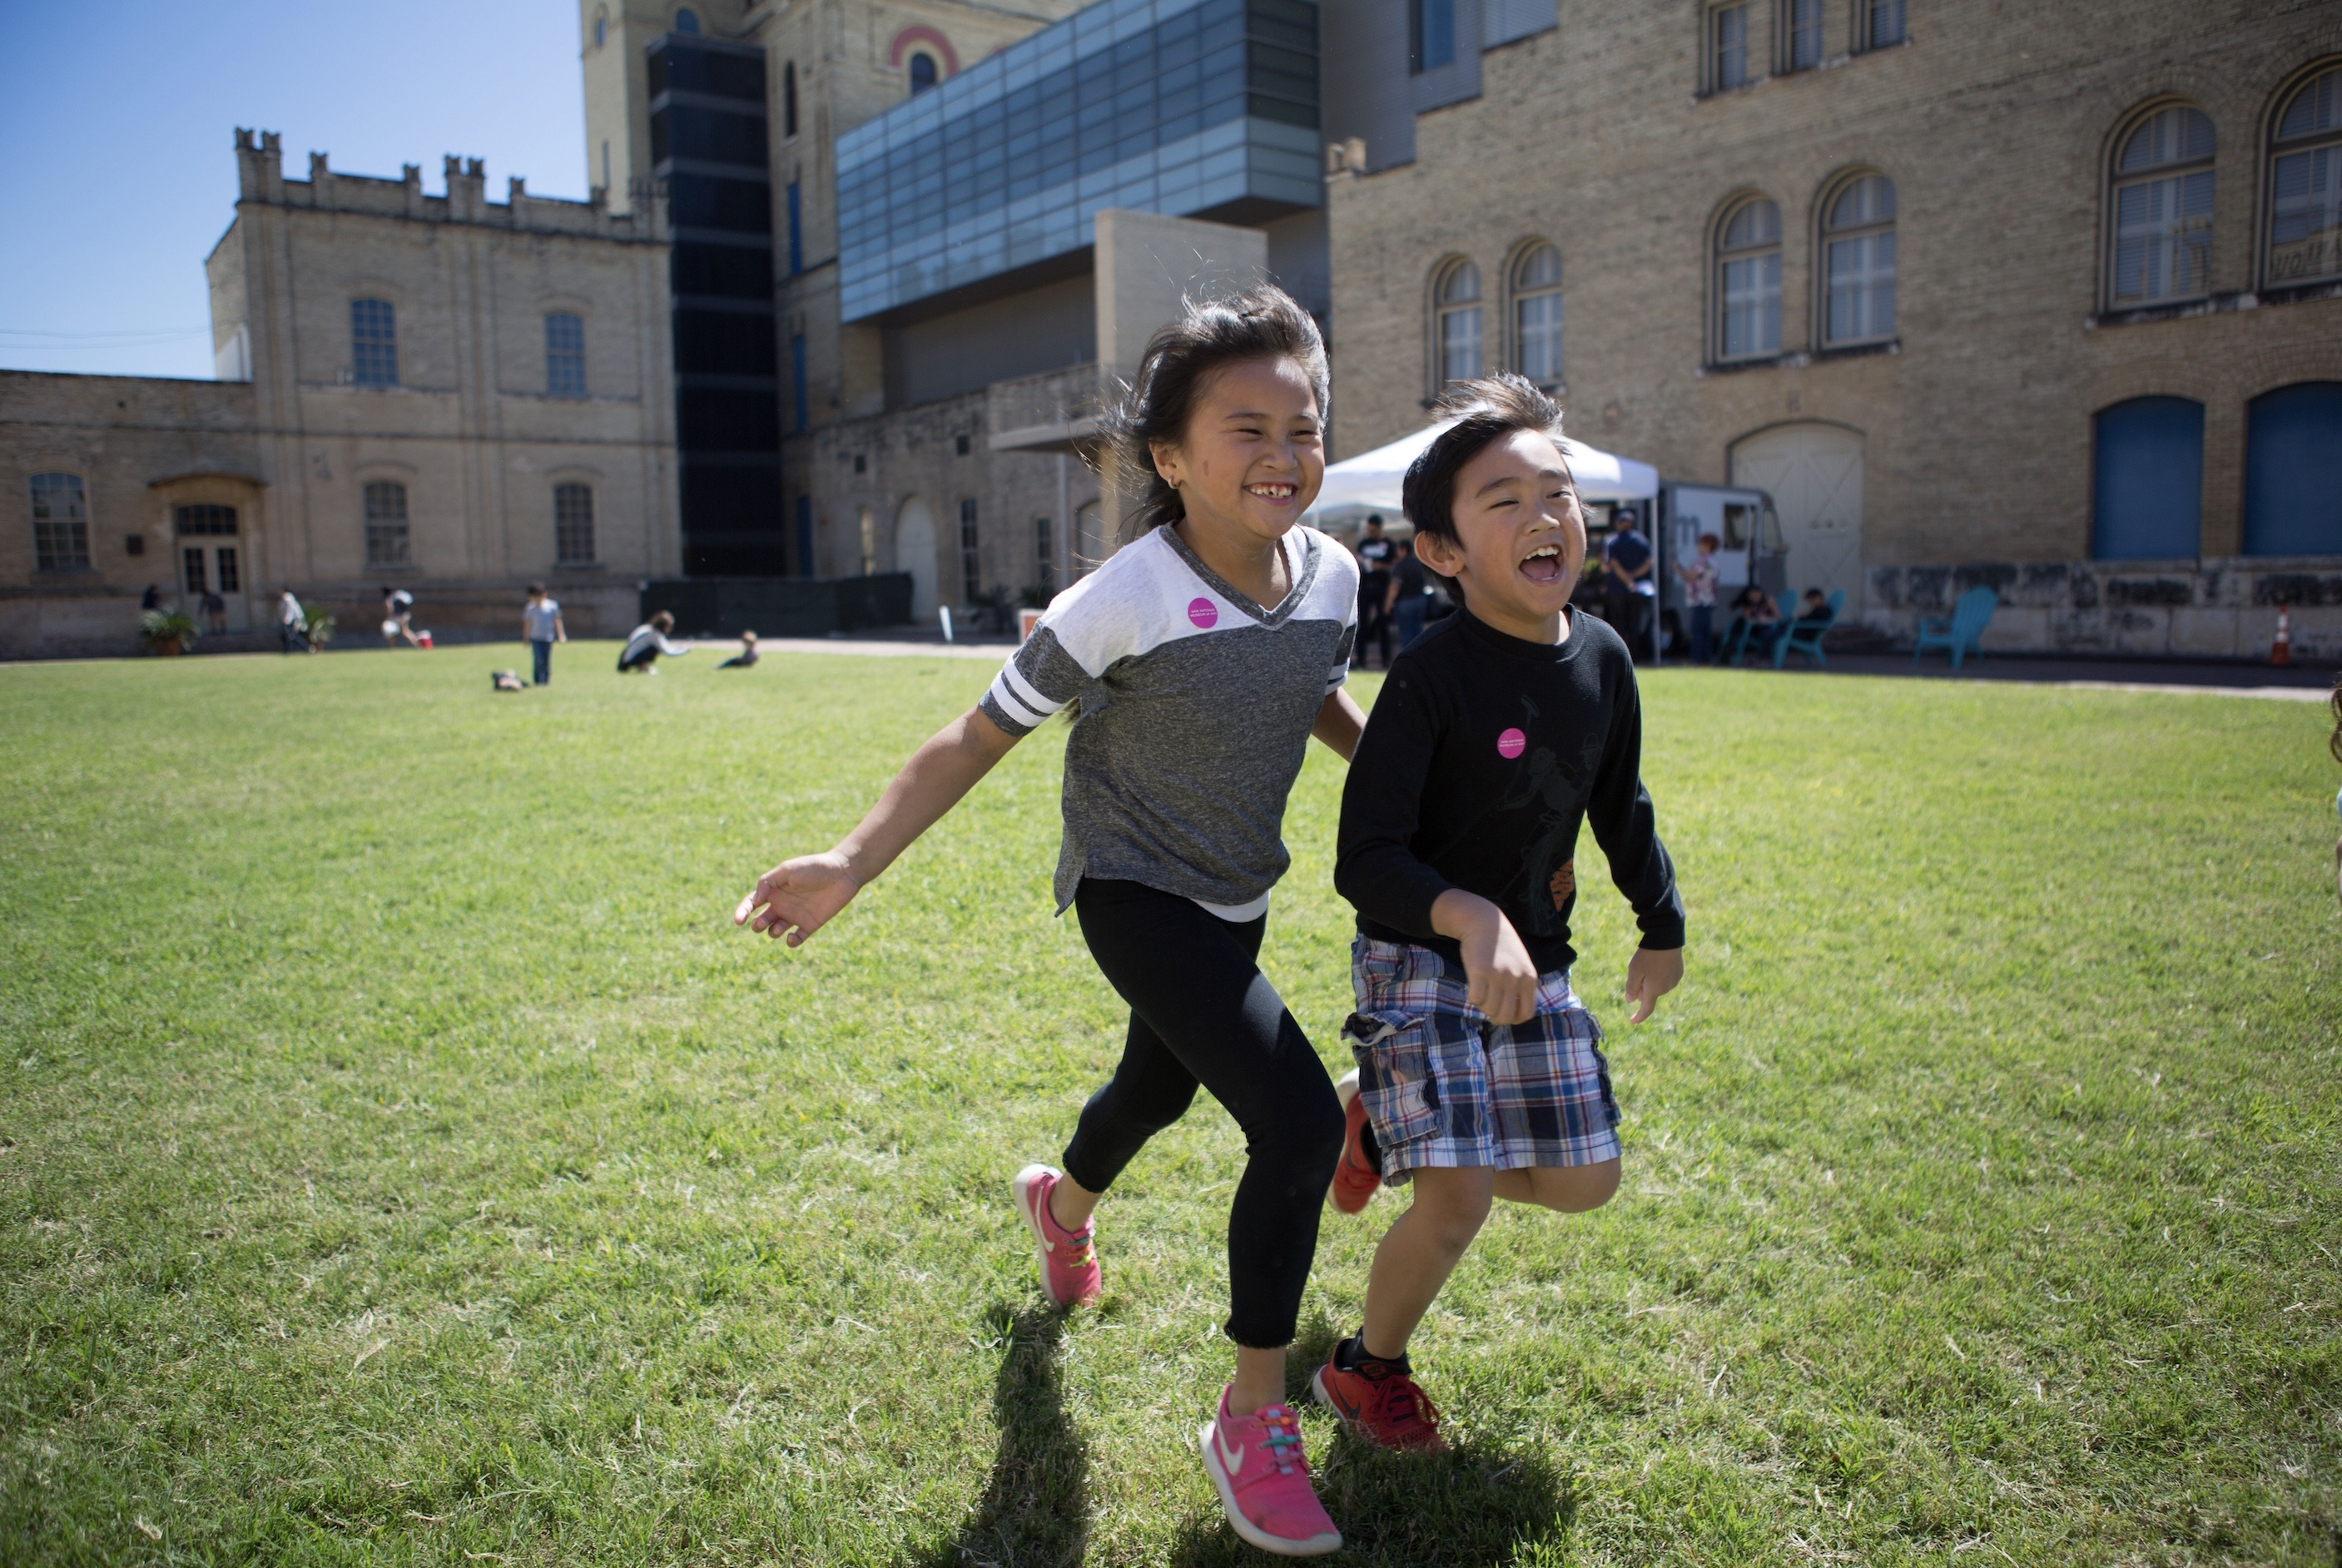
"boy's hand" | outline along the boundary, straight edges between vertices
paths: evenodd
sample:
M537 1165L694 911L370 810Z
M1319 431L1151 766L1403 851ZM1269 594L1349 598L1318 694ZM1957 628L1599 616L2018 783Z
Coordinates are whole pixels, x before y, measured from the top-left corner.
M1452 887L1437 897L1431 912L1434 930L1458 942L1466 969L1468 1002L1494 1024L1508 1025L1525 1023L1536 1014L1539 975L1536 965L1509 920L1492 901Z
M1629 964L1623 996L1634 1007L1627 1023L1637 1025L1650 1017L1660 997L1678 985L1684 976L1683 951L1638 948Z
M735 923L777 938L784 937L790 947L800 945L846 904L860 889L842 854L833 852L791 859L764 874L735 910Z

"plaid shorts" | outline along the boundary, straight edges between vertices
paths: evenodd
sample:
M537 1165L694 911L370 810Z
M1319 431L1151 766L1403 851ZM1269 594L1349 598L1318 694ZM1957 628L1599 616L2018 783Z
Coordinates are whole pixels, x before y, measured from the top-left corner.
M1536 1016L1523 1025L1494 1025L1467 1003L1465 972L1426 947L1359 938L1354 939L1353 974L1357 1008L1343 1032L1360 1069L1361 1092L1382 1157L1386 1183L1400 1184L1416 1166L1520 1168L1592 1164L1620 1156L1618 1114L1595 1018L1576 999L1566 971L1541 976Z

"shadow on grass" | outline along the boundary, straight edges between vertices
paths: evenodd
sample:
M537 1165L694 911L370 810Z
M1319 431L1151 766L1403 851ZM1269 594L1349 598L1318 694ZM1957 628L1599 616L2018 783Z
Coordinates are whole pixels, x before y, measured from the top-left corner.
M1563 1548L1573 1528L1579 1501L1573 1485L1538 1446L1467 1438L1446 1454L1395 1453L1340 1433L1327 1449L1314 1455L1317 1493L1344 1536L1344 1551L1329 1562L1470 1568L1524 1561L1539 1546ZM1238 1540L1216 1507L1182 1528L1168 1560L1181 1568L1256 1568L1267 1559ZM1321 1319L1306 1325L1288 1357L1288 1400L1297 1407L1310 1400L1308 1377L1328 1356L1337 1333Z
M918 1560L926 1568L1075 1568L1084 1558L1087 1537L1086 1446L1065 1412L1061 1384L1061 1352L1066 1319L1054 1310L996 1306L986 1315L990 1328L1008 1340L995 1387L993 1408L999 1436L989 1483L964 1528Z

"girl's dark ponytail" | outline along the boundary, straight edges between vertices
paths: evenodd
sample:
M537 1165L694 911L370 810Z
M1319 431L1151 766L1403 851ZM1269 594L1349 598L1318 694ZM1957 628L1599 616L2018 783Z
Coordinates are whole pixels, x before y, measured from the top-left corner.
M1308 313L1281 289L1267 285L1228 299L1185 303L1182 316L1154 334L1133 380L1102 422L1117 465L1126 500L1125 543L1185 516L1178 493L1156 471L1151 450L1155 444L1175 444L1185 437L1205 377L1225 365L1255 358L1286 357L1299 365L1312 384L1321 422L1326 417L1330 391L1328 365L1322 337Z

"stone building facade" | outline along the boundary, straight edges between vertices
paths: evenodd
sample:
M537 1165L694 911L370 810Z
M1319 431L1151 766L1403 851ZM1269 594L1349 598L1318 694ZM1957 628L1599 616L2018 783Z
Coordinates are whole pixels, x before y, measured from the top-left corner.
M1448 375L1511 365L1565 390L1573 433L1689 482L1757 484L1774 493L1790 550L1790 581L1843 589L1860 621L1896 639L1974 582L2003 594L1987 646L2237 655L2267 652L2279 602L2293 605L2296 647L2342 654L2342 390L2341 8L2249 3L1994 6L1946 0L1565 1L1539 31L1481 51L1482 15L1504 0L1361 0L1354 99L1371 105L1329 183L1337 449L1353 453L1404 434Z
M280 586L335 613L346 634L371 634L385 583L407 587L419 600L417 622L442 636L514 635L521 589L533 578L552 583L574 633L616 634L632 625L640 580L676 572L678 553L663 219L648 192L632 210L534 197L514 178L505 202L488 201L481 165L447 159L444 194L425 195L416 165L395 181L341 174L312 153L306 181L284 177L278 137L238 131L239 197L235 219L207 261L218 382L0 373L0 488L25 522L0 532L0 657L127 651L141 593L151 584L191 610L217 594L229 634L265 634Z

